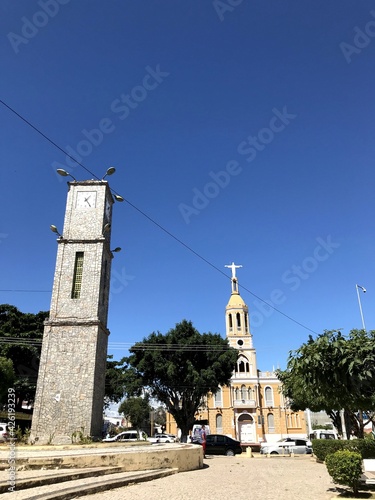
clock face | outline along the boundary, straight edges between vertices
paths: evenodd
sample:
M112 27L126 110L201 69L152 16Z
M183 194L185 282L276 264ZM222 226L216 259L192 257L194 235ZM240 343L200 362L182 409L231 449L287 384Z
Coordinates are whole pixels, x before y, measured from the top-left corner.
M91 192L87 191L81 191L77 193L76 206L78 208L95 208L96 204L96 194L98 194L94 191Z

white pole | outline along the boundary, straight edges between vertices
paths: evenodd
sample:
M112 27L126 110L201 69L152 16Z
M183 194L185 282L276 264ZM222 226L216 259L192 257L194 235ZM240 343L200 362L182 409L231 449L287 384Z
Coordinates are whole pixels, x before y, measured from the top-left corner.
M306 410L307 419L308 429L308 437L310 440L310 434L312 434L313 429L312 431L311 419L310 410L308 407Z
M344 440L347 440L348 436L347 438L346 426L345 421L344 410L341 410L340 413L341 421L342 431L342 435Z
M356 287L358 300L360 312L362 323L362 327L365 331L366 330L365 325L362 309L360 297L359 293L359 289L360 287L365 294L366 290L365 288L361 286L356 284Z

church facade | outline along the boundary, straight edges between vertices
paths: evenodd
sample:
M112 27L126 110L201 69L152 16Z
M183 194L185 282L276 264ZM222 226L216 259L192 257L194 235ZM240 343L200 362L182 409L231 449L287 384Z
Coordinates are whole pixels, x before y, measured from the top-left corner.
M306 437L307 431L304 412L294 412L290 409L281 392L281 384L274 371L261 371L257 365L256 353L250 328L248 307L239 293L236 271L237 266L233 265L229 266L232 270L232 276L231 280L232 290L225 312L226 336L230 346L238 350L238 359L229 386L220 387L216 394L209 394L196 415L196 422L208 425L210 433L215 433L228 435L238 440L244 445L259 447L261 442L274 442L286 436L295 436ZM168 413L167 424L167 432L176 432L175 423Z

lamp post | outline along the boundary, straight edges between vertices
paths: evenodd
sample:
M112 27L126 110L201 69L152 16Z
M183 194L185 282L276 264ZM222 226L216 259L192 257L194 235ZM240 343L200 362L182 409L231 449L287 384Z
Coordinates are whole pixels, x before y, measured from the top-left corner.
M364 287L357 284L356 285L356 289L357 293L358 301L360 312L362 323L362 327L365 331L366 330L365 325L363 313L361 303L359 292L359 288L360 289L364 292L362 293L366 293L366 289Z

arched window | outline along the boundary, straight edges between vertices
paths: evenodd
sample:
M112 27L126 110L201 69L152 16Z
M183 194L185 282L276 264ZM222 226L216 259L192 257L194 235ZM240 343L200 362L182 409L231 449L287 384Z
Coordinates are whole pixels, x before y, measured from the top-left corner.
M245 356L241 355L238 359L236 366L235 371L241 373L248 373L250 372L250 368L248 360Z
M248 330L248 316L245 312L245 328L247 332Z
M219 388L217 392L215 393L214 398L214 406L217 407L221 407L222 405L222 388Z
M216 432L220 434L221 433L223 432L222 421L222 416L221 414L217 414L216 417Z
M273 399L273 392L272 388L268 386L269 387L266 387L264 392L265 398L265 406L268 407L272 407L274 406Z
M240 392L238 387L236 387L234 392L235 394L235 398L236 400L240 399L239 396L239 392Z
M238 328L242 327L241 326L241 318L240 313L236 313L237 327Z
M233 327L233 323L232 316L231 312L228 316L229 322L229 328L232 329Z
M267 416L267 420L268 432L273 433L271 432L275 432L274 417L275 416L271 413L270 412Z

